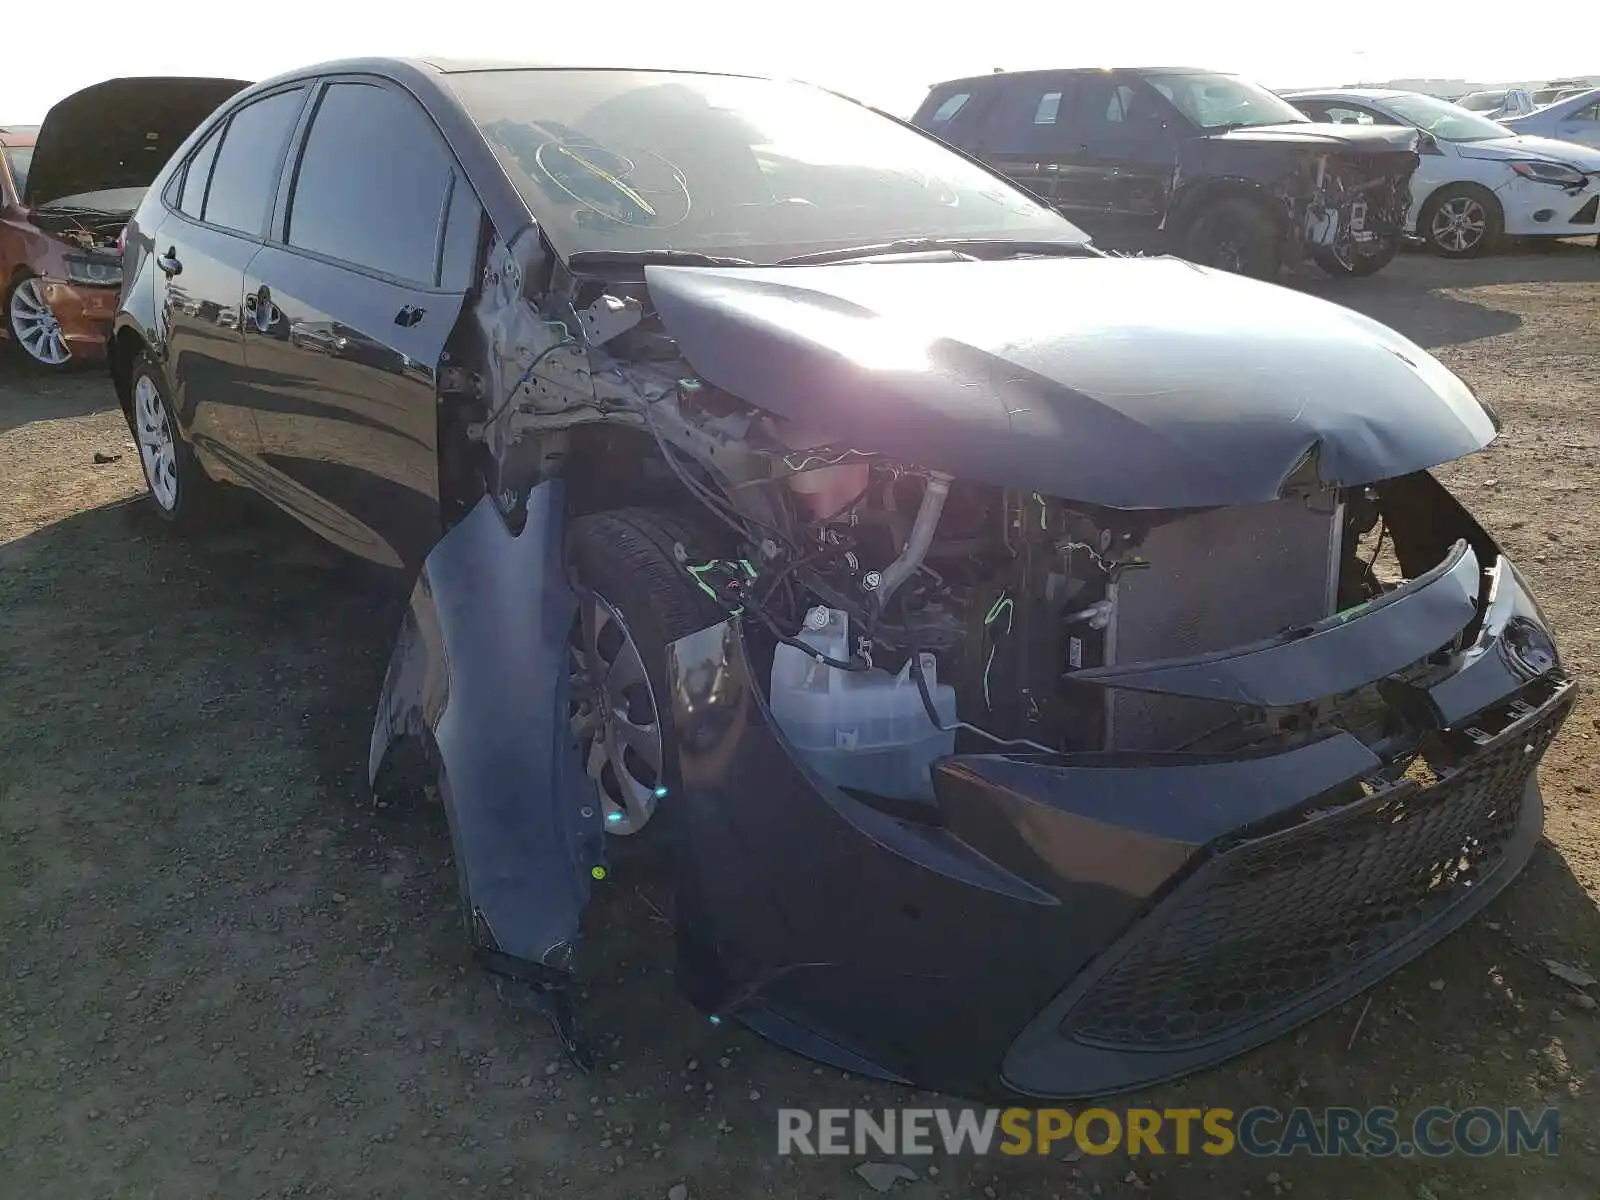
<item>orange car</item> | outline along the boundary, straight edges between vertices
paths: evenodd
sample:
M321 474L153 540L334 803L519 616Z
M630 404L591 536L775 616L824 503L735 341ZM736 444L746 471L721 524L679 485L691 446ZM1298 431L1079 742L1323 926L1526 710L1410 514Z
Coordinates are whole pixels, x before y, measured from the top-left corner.
M129 78L106 81L78 92L55 104L39 127L0 127L0 295L4 302L3 334L38 365L58 369L75 360L103 358L121 283L121 230L172 153L217 105L246 85L243 81L199 78Z

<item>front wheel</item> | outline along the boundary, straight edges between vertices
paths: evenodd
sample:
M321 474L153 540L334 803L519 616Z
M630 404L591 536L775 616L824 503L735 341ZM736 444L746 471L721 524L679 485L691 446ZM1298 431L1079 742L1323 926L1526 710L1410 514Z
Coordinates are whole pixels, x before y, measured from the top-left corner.
M1273 280L1279 274L1282 258L1280 230L1277 220L1260 204L1242 197L1227 197L1207 205L1190 221L1183 238L1183 257L1194 263L1260 279Z
M1341 249L1320 251L1315 258L1316 263L1324 272L1336 278L1357 278L1371 276L1384 268L1395 258L1398 251L1398 241L1392 237L1381 240L1376 248L1366 253L1358 251L1352 246Z
M45 295L42 281L36 276L29 275L16 279L6 296L6 314L9 335L13 343L37 366L53 369L63 368L71 362L72 354L59 323Z
M565 550L579 594L579 611L571 637L571 720L608 834L637 834L678 787L678 750L666 677L668 646L678 639L725 619L727 614L693 583L674 557L674 544L682 544L690 555L710 556L723 539L672 513L650 508L631 508L584 516L571 523Z
M1476 257L1493 248L1500 240L1504 227L1503 212L1497 199L1487 189L1471 184L1459 184L1443 189L1428 199L1419 215L1418 231L1438 254L1452 258Z

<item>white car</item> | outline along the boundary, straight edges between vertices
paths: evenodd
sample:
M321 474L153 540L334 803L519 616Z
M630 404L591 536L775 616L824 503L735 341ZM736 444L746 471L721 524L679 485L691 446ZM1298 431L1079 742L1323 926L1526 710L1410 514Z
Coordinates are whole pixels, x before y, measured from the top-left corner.
M1503 122L1516 133L1558 139L1600 149L1600 89L1591 89L1556 101L1527 115L1509 119Z
M1468 257L1491 249L1503 235L1565 237L1600 234L1600 148L1522 134L1451 103L1413 92L1369 88L1289 93L1285 98L1314 120L1337 123L1409 125L1424 131L1421 161L1412 179L1408 229L1446 257Z
M1531 113L1537 105L1528 91L1520 88L1510 88L1470 92L1454 102L1489 119L1502 120L1512 116Z

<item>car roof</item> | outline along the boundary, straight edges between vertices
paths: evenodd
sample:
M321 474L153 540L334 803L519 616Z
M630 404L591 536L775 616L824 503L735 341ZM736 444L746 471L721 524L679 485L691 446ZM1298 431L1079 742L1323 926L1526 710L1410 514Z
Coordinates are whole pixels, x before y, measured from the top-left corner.
M601 70L713 75L753 78L764 78L750 73L703 69L691 66L678 67L624 62L578 63L555 63L523 60L459 59L446 56L424 56L412 58L384 57L364 57L325 61L297 68L261 82L257 89L293 80L322 75L371 73L388 74L420 73L424 75L439 76L482 71L560 71Z
M1238 73L1207 68L1177 66L1121 66L1042 68L1017 71L998 71L987 74L949 79L933 84L930 90L954 85L977 84L1005 79L1022 79L1039 78L1069 74L1075 75L1106 74L1121 72L1141 74L1194 73L1232 75Z
M1375 101L1411 95L1422 95L1420 93L1399 89L1332 88L1334 89L1304 89L1281 93L1285 99L1339 98L1371 100Z

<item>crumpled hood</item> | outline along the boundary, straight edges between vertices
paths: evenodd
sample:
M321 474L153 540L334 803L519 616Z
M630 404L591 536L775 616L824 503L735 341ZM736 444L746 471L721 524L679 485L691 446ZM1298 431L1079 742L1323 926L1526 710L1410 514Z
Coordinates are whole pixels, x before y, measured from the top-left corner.
M146 77L107 80L66 97L49 110L38 132L22 203L31 207L90 192L147 187L181 143L217 106L249 84L239 80L179 77Z
M1531 135L1518 135L1481 141L1455 143L1460 157L1484 160L1509 161L1524 159L1551 159L1587 172L1600 172L1600 151L1580 144Z
M1292 144L1333 148L1343 146L1360 152L1411 151L1416 149L1418 138L1417 131L1406 126L1361 125L1318 122L1290 122L1273 125L1251 126L1208 135L1207 140L1243 144L1260 142L1277 145Z
M1351 310L1280 287L1194 266L1177 259L1088 258L723 269L649 266L645 275L653 302L684 357L703 379L759 407L827 430L830 439L977 481L1123 508L1212 506L1271 501L1310 455L1323 482L1343 487L1398 476L1460 457L1491 442L1496 425L1463 382L1411 341Z

